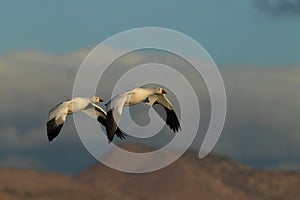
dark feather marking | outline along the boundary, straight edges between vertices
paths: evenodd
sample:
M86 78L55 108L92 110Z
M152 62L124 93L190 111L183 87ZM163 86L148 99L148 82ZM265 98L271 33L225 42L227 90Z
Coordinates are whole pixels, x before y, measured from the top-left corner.
M165 109L167 113L167 116L166 123L174 132L178 132L178 130L181 130L180 124L178 119L174 110L170 110L166 108Z
M127 138L124 136L128 136L126 134L122 132L118 127L115 133L117 136L118 137L122 140L125 140Z
M126 134L124 133L117 127L117 129L115 133L121 140L126 139ZM103 118L104 117L100 116L97 118L98 122L100 122L103 126L107 127L107 117ZM110 141L112 141L113 138L112 137Z
M95 106L91 104L89 104L87 108L93 108L98 112L99 116L97 117L97 121L103 125L103 126L107 127L107 116L105 115L106 114L102 112L104 111ZM125 139L126 134L122 132L118 127L116 131L115 132L115 133L121 140L126 139L126 137ZM113 139L112 137L110 141Z
M55 118L52 119L47 122L47 134L49 142L53 140L56 136L57 137L63 126L63 124L57 126L57 124L55 122Z
M106 128L107 134L109 141L112 141L118 127L117 128L117 123L115 121L113 117L113 113L112 110L111 110L107 112L106 123Z
M177 131L181 130L180 124L176 114L174 110L170 110L167 108L156 102L155 101L154 105L161 105L159 106L153 106L154 110L158 113L163 120L165 120L166 124L170 127L173 132L179 132ZM162 112L161 107L163 107L166 113Z

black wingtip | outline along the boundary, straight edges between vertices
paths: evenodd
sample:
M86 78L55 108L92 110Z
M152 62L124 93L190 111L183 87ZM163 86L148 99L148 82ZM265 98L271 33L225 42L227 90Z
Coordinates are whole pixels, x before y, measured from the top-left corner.
M108 120L106 115L105 118L103 116L99 116L97 119L102 125L106 127L106 131L108 132L107 127L108 121L110 120ZM118 137L122 140L125 140L127 135L124 133L117 127L117 131L116 129L115 133L117 136ZM108 136L110 134L107 134L108 140L108 143L111 143L113 139L114 136L113 135L109 137ZM111 115L110 113L109 115Z
M167 108L167 116L166 123L171 129L171 131L172 129L174 133L175 131L175 133L181 130L181 127L178 119L176 114L174 110L168 110Z
M48 135L47 133L48 141L51 142L52 142L54 138L55 137L50 137L49 133Z
M127 134L124 133L118 128L117 127L116 134L121 140L126 140L126 138Z
M51 131L50 130L47 134L49 143L50 142L54 140L53 139L57 137L59 134L60 130L61 130L63 125L59 125L59 126L52 128Z
M117 129L117 124L114 119L113 116L112 110L111 110L107 112L106 123L106 128L108 140L111 141L113 140L114 136L115 135L118 128Z
M114 135L118 135L116 136L122 140L126 140L126 138L127 134L123 133L118 127L115 133L116 134L112 134L108 135L110 134L107 135L108 139L108 143L111 143L113 141Z
M53 141L53 139L57 137L63 126L63 124L57 126L55 122L55 119L52 119L48 121L47 124L47 134L48 140L49 142Z
M157 107L153 106L154 109L159 115L165 121L167 125L172 131L176 133L177 132L181 130L180 123L174 110L173 109L169 109L156 102L154 102L154 106L155 105L157 104L161 106ZM165 113L159 108L163 107L165 111Z

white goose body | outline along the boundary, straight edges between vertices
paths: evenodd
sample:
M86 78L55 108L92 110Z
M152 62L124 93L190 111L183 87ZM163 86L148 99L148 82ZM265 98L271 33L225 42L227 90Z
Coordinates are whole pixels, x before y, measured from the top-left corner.
M165 120L167 125L175 132L181 129L179 121L174 110L171 102L167 99L166 95L166 91L162 88L156 87L158 88L136 88L132 90L118 95L106 104L107 110L108 110L107 115L107 124L106 129L109 140L112 140L116 131L122 112L124 106L132 106L137 104L143 102L150 106L157 104L162 105L165 110L167 114L167 118ZM163 117L160 112L157 113L162 117Z
M84 109L91 103L91 99L87 98L75 97L77 98L72 98L74 99L64 101L58 104L50 110L49 114L49 118L53 119L51 118L57 117L58 114L62 114L61 115L65 114L66 111L68 115L78 112Z
M58 104L51 109L48 115L47 128L47 132L48 140L51 141L56 137L57 137L63 125L66 120L67 115L69 115L82 111L90 117L99 121L102 125L106 126L106 116L107 114L102 108L95 104L96 103L104 101L102 99L98 97L88 98L77 97L70 100L68 100L64 101ZM125 139L125 137L123 133L118 129L117 134L121 139Z
M91 103L93 103L91 99L89 98L85 98L77 97L75 98L74 98L70 101L68 103L68 114L72 114L80 111L84 109Z
M136 88L132 90L118 95L106 104L106 106L109 107L109 111L112 105L118 104L118 101L123 100L124 100L124 106L132 106L138 104L142 102L146 99L151 95L154 93L149 90L153 88Z

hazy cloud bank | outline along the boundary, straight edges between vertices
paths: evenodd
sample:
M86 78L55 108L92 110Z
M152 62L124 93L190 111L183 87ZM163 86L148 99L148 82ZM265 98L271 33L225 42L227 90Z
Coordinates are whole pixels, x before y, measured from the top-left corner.
M252 0L254 5L262 12L266 14L270 15L274 17L281 17L285 16L290 17L300 16L300 0Z
M10 162L15 164L23 155L23 151L27 152L26 156L34 159L38 158L36 163L46 163L48 159L52 160L63 159L68 154L77 154L81 157L64 164L61 170L75 165L88 154L82 146L73 126L72 119L65 125L63 132L53 144L49 144L46 139L45 122L49 109L61 100L68 98L72 95L73 82L77 71L88 51L84 50L63 55L54 56L39 52L14 52L0 56L0 87L1 101L0 108L1 112L0 121L0 152L0 163ZM227 93L228 105L227 119L222 135L214 151L256 166L269 167L300 168L300 162L297 158L300 150L299 120L300 106L300 69L296 67L268 68L250 67L229 67L221 69ZM113 84L123 72L131 68L131 66L147 62L153 59L181 70L195 85L200 100L202 120L207 121L203 125L203 133L209 117L209 99L207 91L202 80L200 81L191 69L185 66L186 63L166 54L160 54L156 52L130 54L129 56L115 63L107 72L107 76L100 80L99 92L103 98L109 98L111 87L101 87L103 82L107 85ZM37 151L45 153L50 152L43 158ZM49 150L54 148L60 149L59 153ZM138 115L144 111L137 109ZM115 50L109 48L108 53Z

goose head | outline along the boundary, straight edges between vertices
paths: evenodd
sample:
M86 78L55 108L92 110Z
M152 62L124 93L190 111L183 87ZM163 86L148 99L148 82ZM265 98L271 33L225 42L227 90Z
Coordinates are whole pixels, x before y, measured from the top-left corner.
M92 102L94 103L103 102L103 99L99 98L101 97L95 96L92 98Z
M163 89L164 88L159 87L155 88L155 93L158 94L167 94L167 92Z

